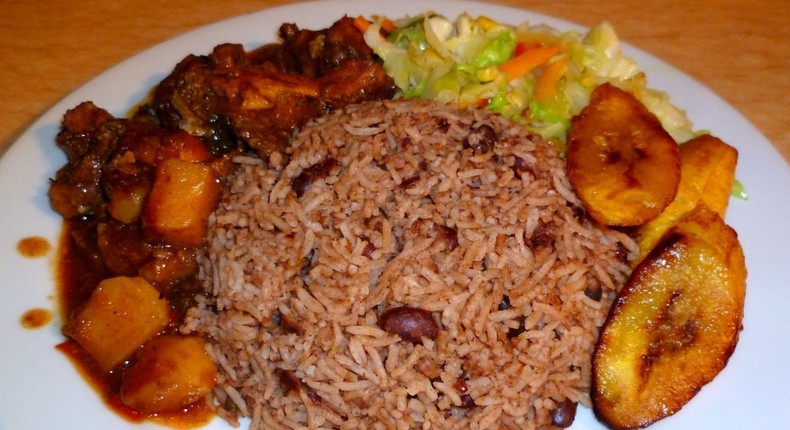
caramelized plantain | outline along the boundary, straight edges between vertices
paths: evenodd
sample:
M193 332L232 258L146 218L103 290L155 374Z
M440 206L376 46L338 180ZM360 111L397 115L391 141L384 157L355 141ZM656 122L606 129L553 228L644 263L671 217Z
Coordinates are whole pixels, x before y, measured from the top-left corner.
M677 144L663 128L659 120L642 105L633 95L610 84L603 84L593 91L589 105L572 120L568 138L567 158L569 179L591 217L604 224L618 226L637 226L656 217L673 199L677 191L680 178L680 167Z
M672 227L681 217L691 211L701 202L724 218L734 178L738 155L737 150L719 139L708 134L697 137L681 145L679 151L681 166L681 177L678 191L674 199L659 216L639 227L636 232L640 249L640 256L634 261L634 265L644 259L668 229Z
M742 324L746 273L743 253L735 231L724 223L717 213L700 204L667 233L657 247L635 270L613 306L602 330L593 358L593 380L591 394L594 412L599 419L614 429L631 429L644 427L676 412L723 369L735 347Z

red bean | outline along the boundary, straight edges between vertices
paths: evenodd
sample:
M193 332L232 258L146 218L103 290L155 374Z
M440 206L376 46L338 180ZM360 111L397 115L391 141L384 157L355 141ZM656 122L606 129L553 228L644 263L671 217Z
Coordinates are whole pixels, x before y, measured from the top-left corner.
M322 179L329 175L330 171L335 167L339 166L338 161L330 157L323 161L304 169L300 174L293 179L292 183L292 187L297 197L301 197L310 187L314 181Z
M431 313L422 309L404 306L389 309L382 314L379 318L378 323L381 328L388 332L399 335L404 340L417 344L421 344L423 337L435 340L438 336L439 328Z
M555 409L551 411L552 424L557 427L564 428L570 427L574 423L577 407L577 403L565 398L562 402L558 402Z
M439 232L445 241L445 245L447 250L451 253L459 244L458 237L458 233L456 229L441 225L438 225Z
M482 124L467 137L464 142L464 147L473 149L474 154L483 154L492 151L498 141L498 137L495 130L489 124Z

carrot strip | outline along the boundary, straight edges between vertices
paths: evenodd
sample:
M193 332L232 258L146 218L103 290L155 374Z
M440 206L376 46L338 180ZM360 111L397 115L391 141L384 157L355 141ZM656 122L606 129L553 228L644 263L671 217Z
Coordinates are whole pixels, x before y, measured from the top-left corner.
M366 18L360 15L355 18L353 24L360 32L365 33L368 29L371 24ZM381 21L381 31L386 34L391 32L396 29L396 25L394 21L384 17ZM374 14L373 19L377 21L381 18Z
M372 15L372 21L381 23L381 30L386 33L390 33L396 29L396 25L394 21L390 19L385 16L377 15Z
M539 102L545 102L552 99L556 95L557 84L561 78L565 73L567 69L568 57L565 56L545 66L542 73L537 81L535 93L535 99Z
M524 51L521 55L515 57L500 65L499 68L507 77L508 81L512 80L525 75L546 62L560 51L560 48L556 46L549 46L547 47L540 47Z
M383 30L388 33L390 33L397 28L394 21L390 19L386 18L382 21L381 26L382 30Z
M360 15L355 18L353 22L354 25L360 32L365 33L368 28L369 28L370 24L366 18Z
M526 43L521 41L516 44L513 55L514 57L518 57L526 51L544 46L538 43Z

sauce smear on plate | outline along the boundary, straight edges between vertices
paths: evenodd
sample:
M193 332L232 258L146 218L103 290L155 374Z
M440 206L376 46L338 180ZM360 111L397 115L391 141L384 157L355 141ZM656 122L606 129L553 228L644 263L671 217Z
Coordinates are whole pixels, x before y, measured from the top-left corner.
M42 237L36 236L20 239L17 245L17 249L20 255L29 258L36 258L44 256L50 251L52 247L48 240Z

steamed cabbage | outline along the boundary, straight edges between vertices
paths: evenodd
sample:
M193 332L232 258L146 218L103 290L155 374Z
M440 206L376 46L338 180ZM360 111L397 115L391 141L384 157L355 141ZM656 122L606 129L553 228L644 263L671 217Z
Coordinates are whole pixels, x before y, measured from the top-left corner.
M574 31L561 32L548 26L526 23L516 26L502 24L485 17L474 18L462 13L454 22L440 15L428 13L396 21L395 29L384 37L381 32L381 21L374 22L365 32L365 40L383 60L385 69L393 77L402 97L430 99L445 103L478 104L507 117L523 123L533 131L550 140L562 151L571 118L587 105L592 90L602 83L609 82L634 94L659 120L676 141L683 142L693 137L692 127L684 112L670 104L666 93L647 88L645 77L633 60L623 55L618 37L610 24L603 22L584 34ZM556 46L560 50L547 63L509 81L499 67L525 51L538 46ZM535 96L536 87L546 65L561 59L568 62L564 72L556 82L552 97L538 101Z

